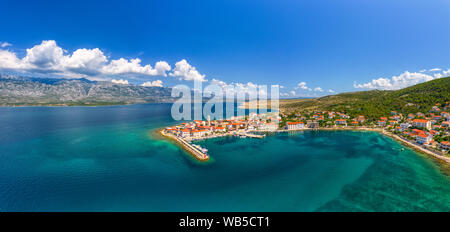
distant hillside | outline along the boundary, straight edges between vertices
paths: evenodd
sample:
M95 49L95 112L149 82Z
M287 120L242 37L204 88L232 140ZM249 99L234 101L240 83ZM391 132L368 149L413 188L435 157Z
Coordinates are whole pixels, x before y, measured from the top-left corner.
M133 85L126 85L114 84L110 82L92 81L85 79L64 79L42 78L34 78L11 76L1 76L0 81L0 105L6 106L25 105L105 105L128 104L141 103L164 102L173 102L175 99L171 97L171 89L160 87L144 87Z
M317 110L338 111L353 115L357 115L361 114L373 119L389 114L391 109L406 114L406 113L427 112L437 103L444 103L450 101L450 77L446 77L415 85L404 89L392 91L383 91L377 90L357 92L345 93L313 99L285 100L280 100L280 107L282 111L287 112L299 111L300 112Z

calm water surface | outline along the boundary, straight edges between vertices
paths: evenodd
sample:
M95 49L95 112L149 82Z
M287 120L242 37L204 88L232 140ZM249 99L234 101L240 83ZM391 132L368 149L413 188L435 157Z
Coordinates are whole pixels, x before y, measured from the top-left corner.
M44 107L0 108L0 211L450 211L450 178L442 174L433 162L418 155L409 149L401 150L403 146L388 138L372 132L330 131L286 133L275 134L262 139L219 138L197 142L209 149L212 160L208 163L199 163L193 160L174 144L158 138L151 130L174 124L170 117L170 104L148 104L143 105L100 107Z

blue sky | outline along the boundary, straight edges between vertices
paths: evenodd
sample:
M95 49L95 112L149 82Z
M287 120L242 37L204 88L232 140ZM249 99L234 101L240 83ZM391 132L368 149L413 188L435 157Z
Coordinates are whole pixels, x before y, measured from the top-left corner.
M86 77L93 79L123 79L135 84L160 80L164 86L172 86L179 83L189 83L192 78L199 77L209 81L215 79L228 84L233 83L279 84L285 87L281 90L285 96L316 96L339 92L377 88L382 89L396 89L449 74L450 39L450 2L445 0L416 1L412 0L385 0L369 1L365 0L267 1L263 0L251 1L240 0L214 1L21 1L0 0L3 10L0 16L2 26L0 30L0 50L7 51L0 54L0 69L7 73L14 72L36 75L57 76L64 72L63 76ZM86 71L75 58L57 67L48 65L48 54L38 49L25 60L27 50L50 40L57 44L47 44L49 49L62 48L65 56L71 56L77 49L86 49L84 53L80 52L77 57L93 55L96 47L106 58L102 67L122 58L127 60L96 72L97 66ZM162 64L157 71L154 64L161 60L171 67L169 71ZM141 59L139 65L130 65L135 58ZM131 72L123 71L122 67L134 67ZM176 63L184 60L175 74ZM151 65L151 69L142 68L147 64ZM46 63L47 67L35 66ZM436 68L441 70L429 71Z

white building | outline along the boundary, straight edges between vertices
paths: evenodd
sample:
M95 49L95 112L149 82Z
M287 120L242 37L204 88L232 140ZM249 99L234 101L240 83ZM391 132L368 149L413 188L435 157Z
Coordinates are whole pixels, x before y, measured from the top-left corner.
M347 121L344 119L337 119L336 121L335 119L335 124L338 125L345 125L346 126L347 125Z
M207 130L201 129L203 130L193 130L192 132L192 136L197 138L202 137L207 133Z
M184 137L190 137L191 134L189 129L183 129L181 132L181 136Z
M287 129L289 130L293 130L304 129L305 125L303 122L287 122Z
M272 131L274 131L278 129L278 124L274 123L261 123L259 126L259 130Z
M420 134L416 136L416 141L417 143L421 144L430 143L428 142L432 141L432 137L433 136L424 134Z
M402 130L406 130L411 127L411 124L407 123L402 123L401 122L400 127Z
M440 143L440 147L441 149L450 150L450 142L446 141L444 141Z
M429 120L421 119L415 119L412 121L412 125L416 127L422 128L431 129L431 122Z

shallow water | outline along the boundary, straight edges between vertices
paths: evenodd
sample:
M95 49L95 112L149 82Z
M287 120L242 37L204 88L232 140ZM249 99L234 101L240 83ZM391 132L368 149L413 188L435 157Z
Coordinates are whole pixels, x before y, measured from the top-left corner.
M200 163L193 160L183 151L172 143L155 137L151 130L176 123L170 119L170 104L147 104L143 105L99 107L44 107L0 108L0 211L450 211L450 179L441 173L438 168L431 160L421 157L408 148L401 152L403 146L391 139L374 132L330 131L313 131L275 134L262 139L226 137L196 142L208 148L212 159L210 163Z

